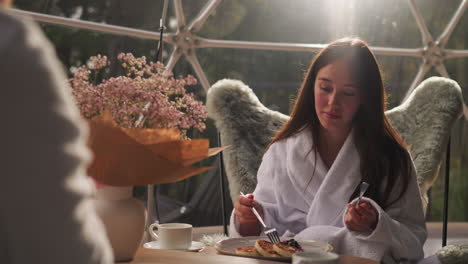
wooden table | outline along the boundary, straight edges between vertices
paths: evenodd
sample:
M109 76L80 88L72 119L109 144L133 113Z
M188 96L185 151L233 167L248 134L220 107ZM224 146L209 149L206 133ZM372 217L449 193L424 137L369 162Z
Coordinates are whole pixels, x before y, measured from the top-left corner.
M133 261L126 263L137 264L154 264L158 263L171 264L189 263L200 264L274 264L285 263L275 261L263 260L251 258L223 255L217 254L217 251L212 247L207 247L203 250L199 252L185 252L169 250L146 249L141 247L139 248ZM341 255L339 264L378 264L378 262L372 260L350 256L345 256Z

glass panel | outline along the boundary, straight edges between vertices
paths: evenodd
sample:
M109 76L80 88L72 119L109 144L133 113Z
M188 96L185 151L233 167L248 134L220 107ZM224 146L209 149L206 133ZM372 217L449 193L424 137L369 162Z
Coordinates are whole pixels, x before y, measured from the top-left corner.
M298 0L292 6L288 1L274 0L263 1L239 0L237 1L223 1L218 8L216 14L210 17L206 25L200 33L204 37L240 40L280 42L315 43L327 43L332 40L346 36L359 36L372 45L402 47L420 47L421 40L418 28L409 8L406 0L387 1L381 0L322 1Z
M468 149L468 139L466 136L468 132L468 122L463 118L458 120L454 125L451 136L451 151L449 193L448 218L448 221L457 222L466 222L468 219L468 194L466 191L468 188L468 158L466 154ZM442 221L444 197L445 175L445 160L442 164L439 175L431 190L430 197L430 201L431 205L427 217L428 221Z
M450 184L449 185L449 221L468 221L468 196L466 191L468 188L468 136L468 121L462 117L456 121L452 129L451 138ZM445 163L443 163L438 178L431 191L431 204L430 213L427 218L431 221L442 221L444 184L445 176ZM468 65L468 58L448 59L444 63L450 76L460 84L465 102L468 102L468 80L465 73ZM459 35L458 36L453 39L458 39Z
M46 35L54 44L58 55L65 67L68 69L73 66L79 66L86 62L89 57L99 54L105 55L110 58L115 59L118 53L125 52L132 52L136 57L145 56L150 60L155 60L157 45L156 41L119 36L91 31L85 30L75 29L47 24L43 24L42 27Z
M300 86L303 74L308 68L312 55L311 53L299 52L273 51L243 50L239 49L200 49L198 52L202 66L206 71L211 82L213 83L223 78L239 79L252 88L262 102L266 106L286 114L289 114L289 102L288 98L297 91Z
M451 145L450 179L449 192L449 221L453 221L457 222L464 221L468 221L468 154L468 136L468 123L466 119L460 118L455 124L452 130ZM465 92L467 92L466 85L465 86Z
M16 0L14 4L16 8L28 11L82 20L128 27L153 31L157 31L159 27L159 20L161 16L163 1L143 0L136 1L116 0L111 1L65 0L52 1L48 0L39 0L35 1L23 0Z
M467 98L468 99L466 96L468 92L468 77L466 73L467 73L468 69L468 58L456 58L452 59L444 60L444 64L450 77L454 79L458 82L461 87L463 91L463 95L465 96L465 102ZM468 46L464 48L468 49Z
M399 105L404 98L407 92L410 87L417 72L421 63L421 59L417 58L409 57L383 56L377 56L378 61L380 65L382 73L384 85L387 93L387 109L390 109L394 107Z
M427 0L416 0L415 3L421 14L426 24L428 29L434 40L441 34L447 25L457 9L461 1L449 1Z
M467 41L466 43L467 36L468 20L468 16L467 9L465 9L465 11L454 30L446 46L446 48L451 49L462 49L467 50L468 48Z

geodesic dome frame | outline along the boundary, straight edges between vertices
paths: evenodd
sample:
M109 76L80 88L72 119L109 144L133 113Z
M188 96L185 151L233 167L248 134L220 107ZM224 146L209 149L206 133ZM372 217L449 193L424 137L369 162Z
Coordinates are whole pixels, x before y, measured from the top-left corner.
M244 41L221 40L204 38L197 35L210 15L214 12L222 0L209 0L192 21L187 22L183 13L183 5L182 0L173 0L177 27L175 32L171 32L163 34L163 41L173 46L173 48L166 65L171 71L183 54L191 65L204 89L209 90L210 83L197 57L196 49L205 48L223 48L291 51L305 51L316 52L323 48L325 44L288 43ZM468 57L468 50L447 49L446 45L454 30L468 6L468 0L462 0L457 9L441 34L436 39L432 36L414 0L408 0L409 7L421 33L422 45L418 48L400 48L371 46L372 51L378 55L395 56L405 56L421 58L421 63L412 83L406 94L405 98L422 80L428 71L433 67L441 76L450 77L443 62L447 59ZM131 28L84 21L18 10L14 10L17 14L30 16L40 22L98 31L102 32L146 39L159 40L159 32L140 30ZM464 114L468 119L468 110L465 105Z

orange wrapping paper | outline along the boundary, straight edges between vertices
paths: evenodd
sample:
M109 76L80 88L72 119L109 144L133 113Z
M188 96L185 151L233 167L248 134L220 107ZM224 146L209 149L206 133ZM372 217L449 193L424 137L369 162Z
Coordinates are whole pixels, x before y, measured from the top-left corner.
M213 168L214 167L194 167L189 165L215 155L224 149L223 147L217 148L209 148L209 141L205 139L181 140L178 129L128 129L122 128L115 123L109 113L105 113L89 121L90 129L89 145L94 155L94 159L88 169L88 174L103 184L114 186L125 186L170 183L179 181Z

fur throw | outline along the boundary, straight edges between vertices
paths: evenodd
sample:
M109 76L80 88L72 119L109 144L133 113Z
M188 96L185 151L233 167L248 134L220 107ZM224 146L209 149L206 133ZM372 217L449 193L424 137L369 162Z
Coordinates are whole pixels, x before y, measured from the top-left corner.
M437 258L439 259L441 263L446 264L464 264L468 263L468 245L458 244L454 245L448 245L437 251L436 254Z
M272 137L287 120L288 116L266 108L248 86L237 80L224 79L217 82L209 90L207 96L207 103L208 115L213 119L221 135L222 146L230 145L224 152L224 160L232 201L236 201L240 191L248 193L253 192L256 184L256 174L265 150ZM463 100L460 87L456 82L446 78L438 77L433 77L422 82L402 105L386 112L387 117L409 146L409 150L414 160L423 199L427 205L427 191L434 182L438 173L453 123L461 114L463 110Z
M421 192L425 212L428 201L427 192L435 181L444 158L445 152L452 126L457 118L461 117L463 110L463 99L461 89L455 81L441 77L432 77L420 83L404 103L386 112L386 114L392 125L400 134L408 146L416 168L418 184Z
M225 79L214 84L208 91L206 103L209 117L215 120L215 124L221 136L222 146L231 146L223 151L223 156L232 202L236 201L240 191L247 193L253 192L257 183L256 174L259 167L265 150L271 139L289 117L278 112L270 110L264 106L250 88L240 81Z

